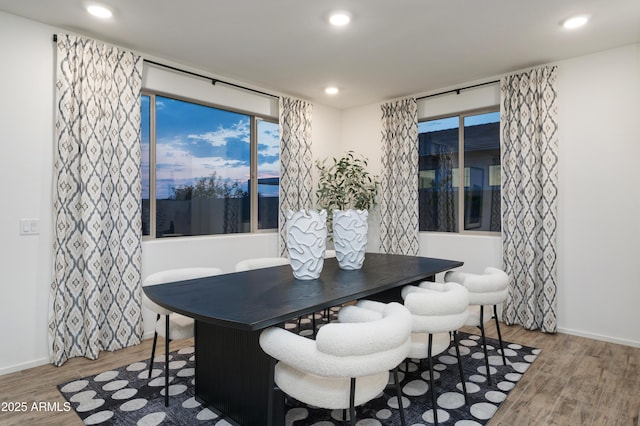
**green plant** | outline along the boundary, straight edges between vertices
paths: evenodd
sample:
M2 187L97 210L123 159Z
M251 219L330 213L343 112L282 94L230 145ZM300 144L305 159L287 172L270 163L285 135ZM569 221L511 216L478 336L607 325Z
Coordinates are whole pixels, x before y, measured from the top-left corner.
M362 210L369 210L375 205L379 182L378 177L370 174L367 170L368 162L365 157L355 155L354 151L349 151L339 158L333 158L333 164L327 165L327 159L315 162L319 172L318 188L316 194L318 207L327 209L329 218L333 209L342 210L352 208Z
M228 179L224 179L214 171L210 176L197 178L196 182L192 185L188 185L181 187L172 187L173 194L170 197L170 199L179 200L204 199L225 198L241 198L249 195L247 192L242 190L238 182L232 182Z

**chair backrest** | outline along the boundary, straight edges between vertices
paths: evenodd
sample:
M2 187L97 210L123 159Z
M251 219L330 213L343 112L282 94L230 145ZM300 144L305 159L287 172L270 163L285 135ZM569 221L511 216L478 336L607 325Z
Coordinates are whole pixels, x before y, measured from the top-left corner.
M468 316L469 293L464 286L456 283L450 283L444 284L432 282L422 282L419 287L407 286L402 290L405 298L405 305L412 314L413 326L413 332L434 334L444 332L454 331L464 326Z
M403 305L394 302L389 304L370 321L351 323L330 323L319 329L315 341L278 327L271 327L263 331L260 336L260 345L265 352L278 360L299 370L325 377L360 377L387 372L401 363L407 356L411 347L411 314Z
M209 267L192 267L188 268L179 268L160 271L152 274L146 277L142 286L161 284L180 281L200 278L208 276L220 275L223 271L219 268Z
M166 283L183 281L222 274L222 269L211 267L193 267L191 268L182 268L166 270L154 273L146 277L142 285L147 286L162 284ZM163 315L168 315L172 312L158 305L149 299L143 292L142 297L143 305L150 309L154 312Z
M483 274L474 274L462 272L454 272L445 274L445 281L450 282L457 282L465 286L470 293L470 305L493 305L502 303L506 300L508 293L509 276L503 271L497 268L491 267L486 267Z
M412 327L411 315L405 307L397 302L388 303L378 319L366 322L348 323L341 323L333 322L325 325L319 329L316 338L316 346L319 352L333 356L348 359L355 365L366 360L371 365L360 365L358 374L370 374L392 369L400 363L406 356L408 352Z
M235 271L238 272L271 267L276 266L289 265L290 263L288 259L283 257L263 257L261 258L255 258L243 260L239 262L235 265Z

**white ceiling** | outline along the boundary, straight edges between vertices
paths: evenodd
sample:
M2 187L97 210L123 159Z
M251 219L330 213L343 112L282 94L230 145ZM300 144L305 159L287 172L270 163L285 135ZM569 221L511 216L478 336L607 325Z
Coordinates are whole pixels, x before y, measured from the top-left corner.
M84 12L84 0L0 0L1 10L116 44L259 88L300 97L337 108L348 108L489 78L528 67L640 42L640 0L252 0L103 0L116 13L110 21L100 21ZM349 10L353 16L352 24L345 28L330 27L326 21L327 13L335 9ZM560 27L561 20L576 14L588 14L593 17L587 27L571 32ZM342 91L331 98L322 91L328 85L337 85Z

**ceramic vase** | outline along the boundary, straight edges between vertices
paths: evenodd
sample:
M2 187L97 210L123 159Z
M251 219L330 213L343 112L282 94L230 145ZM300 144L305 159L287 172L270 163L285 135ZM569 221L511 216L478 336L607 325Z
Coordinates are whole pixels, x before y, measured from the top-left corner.
M298 211L288 211L286 217L286 225L285 223L288 255L293 271L294 277L301 280L313 280L319 277L323 267L326 244L327 232L326 222L327 216L326 210L314 211L316 210L300 210Z
M368 210L360 210L350 209L345 211L337 210L333 210L333 239L336 253L336 257L340 268L346 270L353 270L360 269L364 261L367 242L368 224L367 220L368 214Z

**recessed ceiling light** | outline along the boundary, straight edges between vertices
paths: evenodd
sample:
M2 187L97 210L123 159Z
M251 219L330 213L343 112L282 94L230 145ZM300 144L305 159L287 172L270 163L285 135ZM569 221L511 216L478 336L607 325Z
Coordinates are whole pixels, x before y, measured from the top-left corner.
M351 15L347 12L341 11L337 12L333 12L329 17L329 21L332 25L337 26L344 26L350 23L351 19Z
M575 29L581 27L586 24L589 20L589 16L585 15L578 15L580 16L575 16L567 19L563 21L562 26L567 29Z
M112 17L113 15L112 11L108 8L102 5L94 4L87 6L87 11L92 15L99 18L103 19L107 19Z
M336 87L330 86L332 87L328 87L325 89L325 93L329 95L334 95L338 93L339 91L340 90Z

